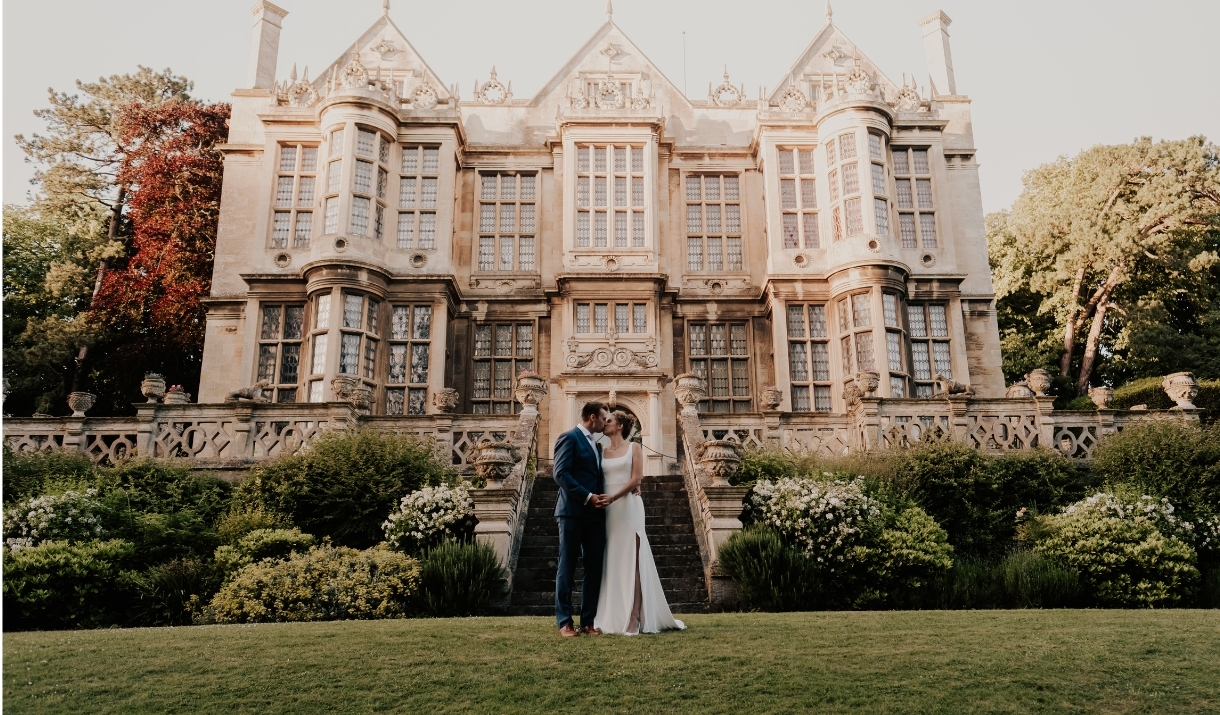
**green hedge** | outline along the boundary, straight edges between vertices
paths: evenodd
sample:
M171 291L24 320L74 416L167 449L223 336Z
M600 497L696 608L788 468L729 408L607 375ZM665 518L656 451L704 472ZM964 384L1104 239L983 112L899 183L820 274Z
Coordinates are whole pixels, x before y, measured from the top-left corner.
M1185 509L1190 516L1220 512L1220 424L1203 427L1172 421L1158 421L1130 426L1121 432L1105 437L1095 449L1092 468L1096 476L1110 486L1128 485L1144 493L1167 498L1176 506Z
M1146 404L1149 410L1169 409L1176 405L1168 396L1162 387L1162 377L1148 377L1130 382L1115 389L1112 400L1112 408L1127 409L1135 405ZM1192 403L1202 410L1201 418L1210 423L1220 417L1220 380L1199 380L1199 394Z
M117 539L82 543L50 542L17 550L4 549L3 575L4 630L87 628L106 626L122 623L126 589L120 578L121 572L132 563L136 548L132 543Z
M494 549L487 545L475 542L464 543L452 540L448 540L424 552L422 559L417 611L422 615L437 617L472 616L489 615L508 591L507 576Z

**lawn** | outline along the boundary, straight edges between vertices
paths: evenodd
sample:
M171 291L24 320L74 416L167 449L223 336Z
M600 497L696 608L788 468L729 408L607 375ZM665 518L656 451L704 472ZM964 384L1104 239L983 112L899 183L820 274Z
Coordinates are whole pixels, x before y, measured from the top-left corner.
M784 713L793 711L903 713L939 712L1180 713L1220 711L1220 611L1072 611L1063 610L686 615L689 631L634 638L605 636L560 639L548 618L517 618L381 621L4 634L3 693L6 713L282 713L387 712L420 713L617 712Z

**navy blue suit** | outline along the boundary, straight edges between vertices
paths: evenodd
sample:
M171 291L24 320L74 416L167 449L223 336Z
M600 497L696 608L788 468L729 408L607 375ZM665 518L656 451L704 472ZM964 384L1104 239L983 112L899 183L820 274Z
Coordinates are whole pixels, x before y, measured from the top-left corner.
M605 493L599 455L579 427L560 435L555 444L553 473L559 489L555 512L559 528L559 555L556 582L556 617L559 628L572 623L572 597L577 559L583 556L585 572L582 593L581 626L592 626L597 609L606 544L605 511L592 506L589 495Z

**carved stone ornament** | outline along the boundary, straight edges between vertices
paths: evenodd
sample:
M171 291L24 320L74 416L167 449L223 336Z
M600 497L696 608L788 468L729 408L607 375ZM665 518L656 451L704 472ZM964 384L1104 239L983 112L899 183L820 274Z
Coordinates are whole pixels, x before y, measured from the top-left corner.
M1034 393L1033 391L1024 380L1011 384L1006 390L1005 397L1017 399L1033 397Z
M710 440L701 443L695 450L696 459L707 475L711 476L712 486L730 486L730 479L737 470L741 461L740 445L736 441L726 440Z
M511 97L511 93L503 84L498 81L495 67L493 66L491 70L489 80L481 84L476 91L476 101L482 104L501 104Z
M272 400L263 393L268 389L269 385L268 381L264 380L263 379L251 386L237 389L229 393L225 399L226 403L242 402L263 403L268 403Z
M1162 386L1167 394L1175 403L1178 408L1189 409L1195 409L1193 401L1197 396L1199 391L1198 384L1192 372L1179 372L1168 375L1163 379Z
M920 107L921 99L916 90L912 87L904 85L898 92L893 105L900 111L915 111Z
M791 112L796 112L803 111L808 105L808 96L793 83L785 91L781 96L779 102L779 108L784 111Z
M351 61L341 70L339 78L342 87L352 89L367 89L369 77L367 70L360 60L358 53L353 53Z
M729 82L729 75L726 68L723 77L722 83L710 92L711 99L716 105L724 107L733 107L740 104L744 97L743 93Z
M523 405L534 406L539 405L548 390L546 379L536 374L523 373L518 375L514 394L516 401Z
M392 42L387 42L383 36L378 43L370 48L374 52L380 55L384 59L389 55L397 51L397 49Z
M432 401L433 405L439 412L448 414L452 413L456 410L459 400L459 394L456 389L447 387L434 392L432 396Z
M874 86L872 77L862 66L859 58L856 58L852 68L847 75L845 85L849 93L856 94L863 94L872 90Z
M425 82L415 88L412 93L411 100L412 106L416 109L423 109L425 110L434 108L440 103L437 91L429 83Z
M582 94L578 95L575 95L570 98L570 102L573 109L581 110L589 108L589 103L587 98Z
M510 475L520 457L521 449L509 442L482 442L471 449L475 455L473 461L474 468L477 475L485 480L489 488L500 488Z
M853 382L846 385L843 392L843 397L846 402L848 412L854 412L859 408L863 394L860 388Z
M634 367L646 369L652 369L657 367L659 360L655 352L637 353L629 349L621 347L611 347L609 348L599 348L589 353L583 355L573 352L567 356L566 361L569 368L577 369L591 366L597 369L622 370Z
M190 404L192 395L180 389L176 390L167 391L162 402L165 404Z
M632 99L632 108L638 110L645 109L649 107L651 103L650 99L641 95Z
M336 400L341 401L350 401L353 391L359 383L356 378L347 376L340 376L333 379L331 383Z
M141 392L147 399L147 403L154 403L159 402L166 392L166 383L162 375L155 373L147 373L141 383Z
M1113 395L1113 389L1105 386L1091 388L1088 392L1089 397L1099 409L1107 409L1110 407Z
M619 109L624 107L625 103L625 99L621 84L617 81L609 80L598 83L595 99L598 107L602 109Z
M760 392L760 399L762 403L768 411L777 411L783 400L783 393L775 386L767 386Z
M286 100L289 106L298 107L307 107L311 106L317 102L319 97L317 92L307 79L303 79L290 86L286 94Z
M67 402L72 411L72 417L85 417L85 413L95 404L96 396L88 392L77 391L68 393Z
M879 373L872 371L863 371L855 374L854 379L855 384L863 394L870 395L876 392L880 384L880 378Z
M1038 368L1025 375L1025 382L1034 392L1036 396L1046 396L1048 390L1051 388L1052 382L1048 372L1044 369Z
M684 411L688 409L693 410L698 403L706 399L707 395L704 379L695 373L686 373L674 377L674 392L677 400L683 407Z
M974 390L970 385L955 382L949 378L937 373L934 378L933 389L934 395L953 395L957 394L970 396L974 395Z

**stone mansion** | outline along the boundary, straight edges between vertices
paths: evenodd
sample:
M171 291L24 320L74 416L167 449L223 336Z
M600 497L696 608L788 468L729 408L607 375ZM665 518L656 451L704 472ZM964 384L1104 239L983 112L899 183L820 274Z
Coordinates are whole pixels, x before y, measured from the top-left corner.
M346 52L314 77L276 67L284 10L264 0L256 4L248 82L234 92L207 330L199 403L220 404L234 388L265 380L272 403L335 402L334 380L346 376L372 396L371 415L515 415L515 376L531 370L547 380L537 438L542 455L590 399L607 400L638 415L655 472L679 447L674 377L691 372L706 380L700 413L808 413L808 424L841 424L849 410L845 388L859 372L876 372L878 398L931 398L937 375L971 386L977 398L1003 398L1005 391L968 97L957 92L944 12L920 19L930 80L927 91L890 79L828 18L773 86L753 97L726 77L704 97L689 98L656 68L611 17L534 97L517 97L495 72L463 95L434 72L385 13Z

